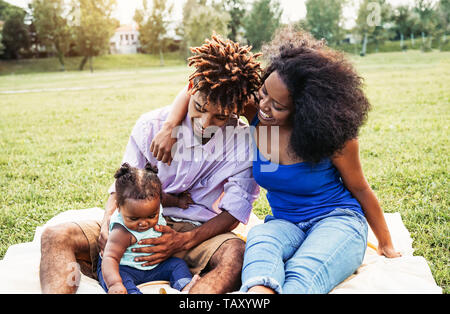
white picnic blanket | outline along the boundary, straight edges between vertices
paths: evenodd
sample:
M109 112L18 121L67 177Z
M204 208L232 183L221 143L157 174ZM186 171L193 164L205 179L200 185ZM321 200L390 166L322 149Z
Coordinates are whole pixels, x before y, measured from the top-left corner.
M404 293L442 294L442 289L436 284L426 260L420 256L413 256L412 240L408 231L402 221L399 213L384 214L391 233L395 248L402 253L402 257L395 259L390 259L377 255L374 249L368 247L363 263L355 274L351 276L330 292L336 294L377 293L381 294ZM100 207L81 210L70 210L57 215L43 226L37 228L32 242L13 245L8 249L4 257L0 262L0 293L4 294L11 293L41 293L39 278L40 248L40 237L45 227L63 222L86 219L102 219L104 211ZM96 281L82 274L78 293L105 293ZM143 293L159 293L162 286L169 293L180 293L163 282L140 286ZM263 222L253 214L247 226L239 225L235 232L245 238L250 227ZM371 231L369 231L369 241L376 246L376 239Z

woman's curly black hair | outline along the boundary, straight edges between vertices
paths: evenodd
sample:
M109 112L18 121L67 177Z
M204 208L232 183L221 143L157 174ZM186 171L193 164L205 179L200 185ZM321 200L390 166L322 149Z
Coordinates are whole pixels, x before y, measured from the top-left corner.
M268 60L268 67L263 76L263 82L273 71L277 72L289 90L295 108L292 116L293 124L293 130L290 140L290 148L299 157L305 161L316 163L328 157L333 157L342 150L346 142L357 137L360 128L366 121L370 108L370 104L363 91L363 80L356 72L350 62L346 60L343 54L327 47L324 40L317 40L308 33L303 31L296 31L291 27L279 30L273 40L263 48L263 54Z
M147 163L144 169L139 169L135 167L131 167L128 163L124 163L116 172L114 176L116 180L115 184L117 204L120 206L123 205L126 199L142 200L147 199L153 199L157 198L162 199L162 189L161 182L157 175L158 169L149 163Z

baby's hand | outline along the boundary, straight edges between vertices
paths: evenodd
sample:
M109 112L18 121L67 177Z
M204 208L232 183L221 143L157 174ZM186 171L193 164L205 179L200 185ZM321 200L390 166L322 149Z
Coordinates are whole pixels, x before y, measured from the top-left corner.
M109 287L108 292L108 294L127 294L127 291L124 285L120 282L117 283Z
M183 208L181 209L186 209L190 206L189 205L195 204L191 197L190 193L186 191L184 192L179 194L178 197L178 207Z

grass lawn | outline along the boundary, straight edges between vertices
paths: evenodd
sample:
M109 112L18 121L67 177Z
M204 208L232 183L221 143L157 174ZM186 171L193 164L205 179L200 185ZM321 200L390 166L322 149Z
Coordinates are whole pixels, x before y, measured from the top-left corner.
M0 259L11 244L31 241L36 227L62 211L104 206L115 169L119 166L132 126L142 113L169 104L186 82L191 70L175 61L162 68L143 62L144 66L136 66L141 60L131 58L124 61L117 56L93 61L98 69L92 74L87 71L34 73L42 69L42 65L30 70L22 63L11 65L0 64L0 72L17 74L0 76ZM450 53L446 52L423 53L411 51L406 53L390 53L370 55L364 58L352 57L357 68L366 81L366 90L373 106L368 122L361 131L360 141L362 161L366 176L386 212L400 212L404 222L413 237L415 254L424 256L428 261L437 284L449 294L449 175ZM260 218L270 211L263 192L253 208ZM57 71L57 64L48 67Z

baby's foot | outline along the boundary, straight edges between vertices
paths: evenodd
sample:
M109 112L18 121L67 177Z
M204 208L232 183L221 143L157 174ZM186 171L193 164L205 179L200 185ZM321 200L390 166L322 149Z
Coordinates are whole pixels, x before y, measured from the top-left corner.
M198 275L194 275L192 279L182 290L182 292L188 292L195 284L201 277Z

